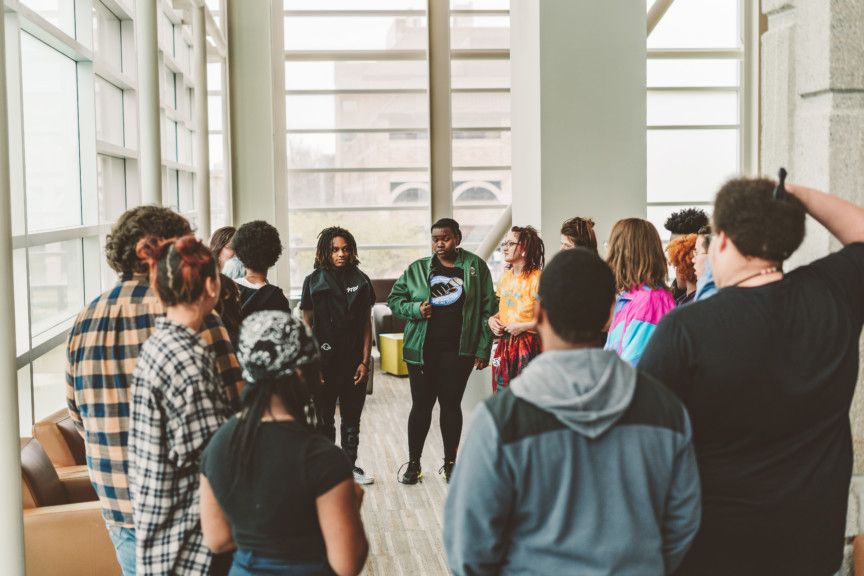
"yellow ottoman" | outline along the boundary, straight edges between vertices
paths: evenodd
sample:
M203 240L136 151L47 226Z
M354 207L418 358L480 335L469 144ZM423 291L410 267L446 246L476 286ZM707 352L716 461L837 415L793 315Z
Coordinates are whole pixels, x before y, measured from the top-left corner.
M408 374L407 365L403 358L403 333L390 333L388 334L379 334L380 340L381 369L388 373L399 376L404 376Z

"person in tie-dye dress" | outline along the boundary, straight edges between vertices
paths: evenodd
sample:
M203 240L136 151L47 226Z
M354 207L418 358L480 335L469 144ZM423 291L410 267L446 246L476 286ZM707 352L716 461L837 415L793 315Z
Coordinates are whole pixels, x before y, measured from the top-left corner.
M492 359L492 384L493 392L508 385L541 350L540 340L535 330L534 307L541 273L545 260L544 242L532 226L522 227L514 226L501 244L504 259L507 267L498 283L499 312L488 320L489 327L498 339Z

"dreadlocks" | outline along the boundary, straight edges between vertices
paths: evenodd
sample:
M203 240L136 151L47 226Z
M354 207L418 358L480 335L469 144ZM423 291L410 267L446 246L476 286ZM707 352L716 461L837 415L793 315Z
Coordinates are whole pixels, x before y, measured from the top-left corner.
M545 263L545 250L543 241L540 237L536 229L532 226L521 227L517 226L512 226L511 231L518 235L518 243L517 250L521 250L524 254L524 265L522 271L523 274L538 270L543 268Z
M347 229L336 226L326 228L319 233L315 256L314 269L323 268L328 269L333 268L331 256L332 247L332 243L335 238L340 237L345 240L351 253L351 260L350 265L357 266L361 263L358 258L357 244L352 234Z

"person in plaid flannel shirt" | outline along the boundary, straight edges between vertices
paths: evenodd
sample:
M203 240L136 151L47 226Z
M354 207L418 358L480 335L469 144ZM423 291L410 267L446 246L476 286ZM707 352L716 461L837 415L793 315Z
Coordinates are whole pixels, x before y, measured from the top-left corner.
M188 221L165 207L141 206L121 214L108 237L106 255L108 263L120 276L120 282L91 302L77 317L70 334L67 347L66 392L69 413L85 440L90 477L101 502L102 512L125 576L135 574L135 537L128 483L128 455L130 384L141 346L154 331L156 319L164 314L164 309L148 280L147 267L136 255L136 245L145 235L167 238L188 235L191 231ZM215 358L214 368L232 404L237 404L242 380L240 370L229 337L218 316L211 314L205 318L200 334Z

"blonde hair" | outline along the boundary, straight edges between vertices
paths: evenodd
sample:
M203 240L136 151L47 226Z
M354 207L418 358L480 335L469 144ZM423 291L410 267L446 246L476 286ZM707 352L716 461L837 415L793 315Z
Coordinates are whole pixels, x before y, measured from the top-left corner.
M667 265L659 235L652 223L638 218L628 218L617 221L610 232L607 261L614 274L617 291L629 291L643 284L653 288L666 288Z

